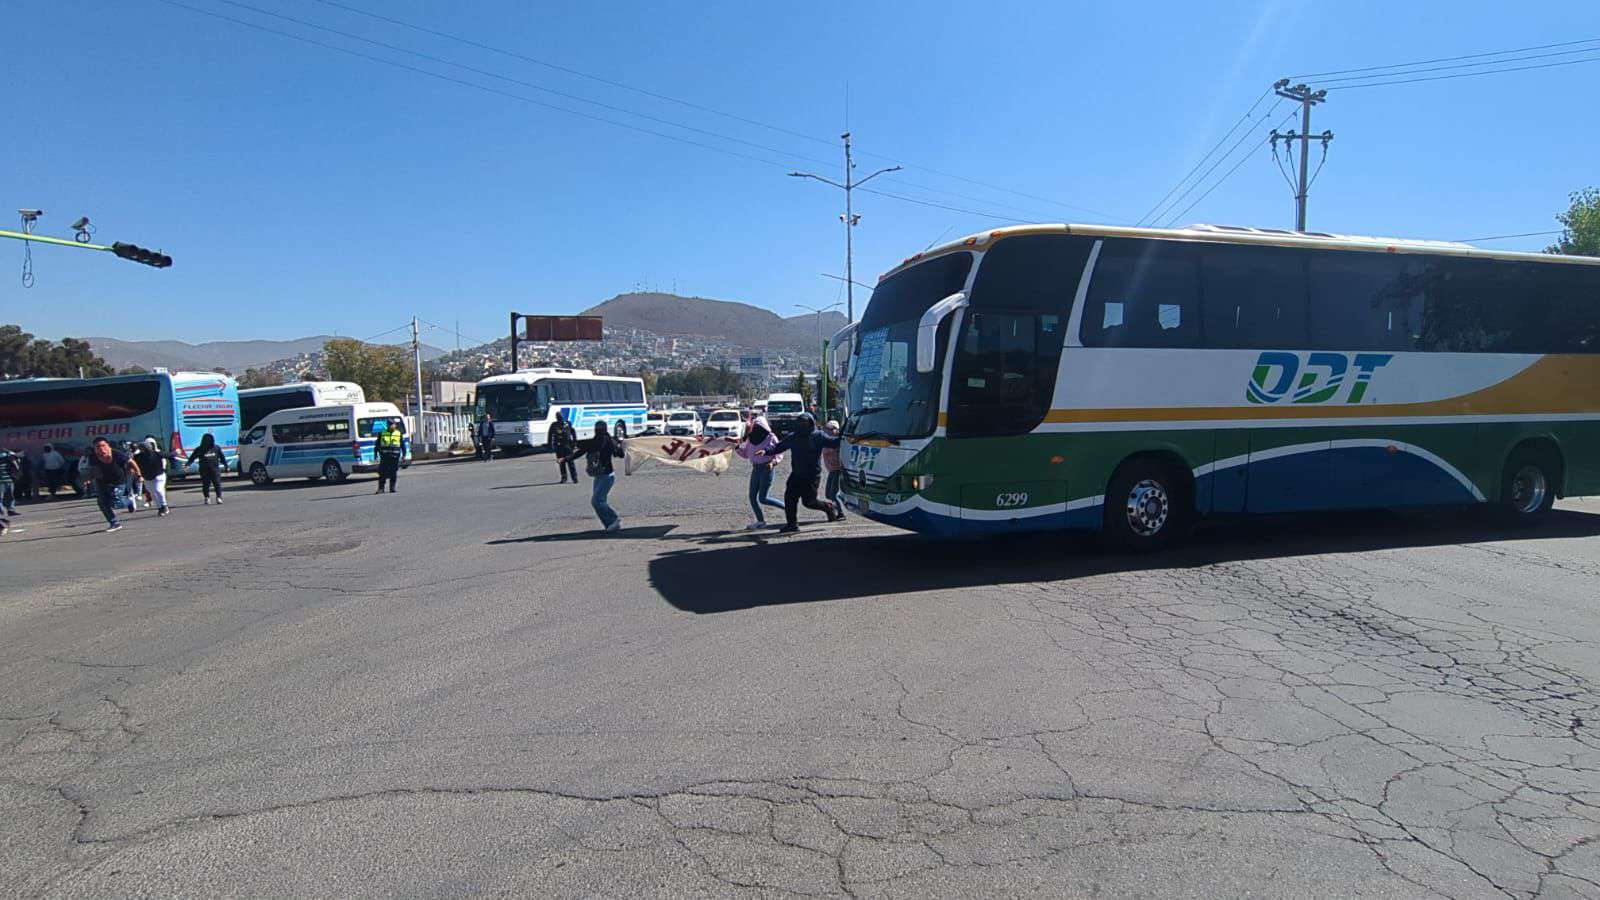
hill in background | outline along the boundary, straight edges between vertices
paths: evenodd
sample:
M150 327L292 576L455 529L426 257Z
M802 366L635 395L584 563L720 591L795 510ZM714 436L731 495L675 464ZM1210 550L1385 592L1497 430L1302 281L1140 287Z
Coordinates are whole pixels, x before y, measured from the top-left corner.
M817 346L817 317L813 314L784 318L769 310L739 302L657 293L628 293L619 295L584 311L584 315L602 315L608 328L631 328L663 335L688 335L720 340L747 348L778 348L813 352ZM821 336L829 337L846 324L845 315L829 311L821 316Z
M116 369L138 366L148 369L163 367L172 370L209 371L222 368L238 376L251 367L262 367L279 360L319 352L332 335L319 335L284 341L257 340L237 341L217 341L194 344L178 341L127 341L104 337L85 337L96 353ZM423 344L423 360L430 360L443 355L445 351Z

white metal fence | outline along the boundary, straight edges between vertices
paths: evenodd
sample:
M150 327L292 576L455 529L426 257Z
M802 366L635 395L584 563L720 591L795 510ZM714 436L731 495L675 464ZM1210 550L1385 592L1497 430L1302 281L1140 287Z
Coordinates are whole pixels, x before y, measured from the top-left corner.
M424 413L421 434L421 443L432 449L447 449L453 444L471 445L474 424L471 414L428 411Z

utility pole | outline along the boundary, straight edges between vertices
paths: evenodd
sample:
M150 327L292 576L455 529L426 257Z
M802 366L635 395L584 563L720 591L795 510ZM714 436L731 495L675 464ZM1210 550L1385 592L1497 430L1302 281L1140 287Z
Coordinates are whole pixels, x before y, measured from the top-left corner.
M414 315L411 323L412 337L412 346L414 357L416 392L416 427L418 435L423 435L425 431L423 399L422 377L418 318Z
M846 260L847 316L850 322L854 322L853 299L853 230L861 218L853 212L853 190L880 175L901 170L901 165L881 169L859 180L855 180L853 174L854 167L850 131L841 135L844 150L845 172L844 183L840 183L815 174L796 171L788 173L791 177L812 178L845 191L846 211L841 217L846 229Z
M1289 79L1282 79L1273 85L1277 96L1300 103L1302 108L1302 126L1300 132L1279 133L1275 128L1270 135L1274 154L1279 140L1284 140L1287 145L1295 141L1300 141L1300 153L1298 171L1298 184L1295 195L1296 207L1296 231L1303 232L1307 230L1307 201L1309 190L1308 167L1309 145L1313 139L1321 140L1324 162L1328 146L1334 136L1328 129L1316 136L1311 135L1311 110L1314 105L1326 101L1327 90L1313 90L1303 83L1289 88Z

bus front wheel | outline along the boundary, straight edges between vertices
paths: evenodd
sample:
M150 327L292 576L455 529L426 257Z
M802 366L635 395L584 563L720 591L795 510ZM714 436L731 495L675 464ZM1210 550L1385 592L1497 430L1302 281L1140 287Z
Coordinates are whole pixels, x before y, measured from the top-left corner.
M336 460L329 459L324 462L322 469L322 476L328 483L337 483L342 482L346 479L347 474Z
M257 462L252 464L249 470L249 476L253 484L260 486L264 486L270 484L272 479L263 463Z
M1560 477L1560 467L1552 452L1533 446L1523 446L1514 451L1508 459L1503 473L1501 500L1497 509L1501 522L1512 527L1531 527L1543 521L1549 513L1555 501Z
M1188 485L1171 466L1155 459L1133 459L1120 466L1111 479L1104 500L1103 538L1110 546L1119 550L1135 552L1153 552L1170 546L1182 538L1192 523L1191 504L1188 499Z

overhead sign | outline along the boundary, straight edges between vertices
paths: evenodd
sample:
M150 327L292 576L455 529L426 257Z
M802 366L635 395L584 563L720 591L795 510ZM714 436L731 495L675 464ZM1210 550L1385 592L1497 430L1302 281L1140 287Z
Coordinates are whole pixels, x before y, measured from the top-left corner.
M598 341L603 339L602 316L524 316L525 338L530 341Z
M739 369L742 374L753 374L764 373L766 368L763 357L757 356L743 356L739 358Z

